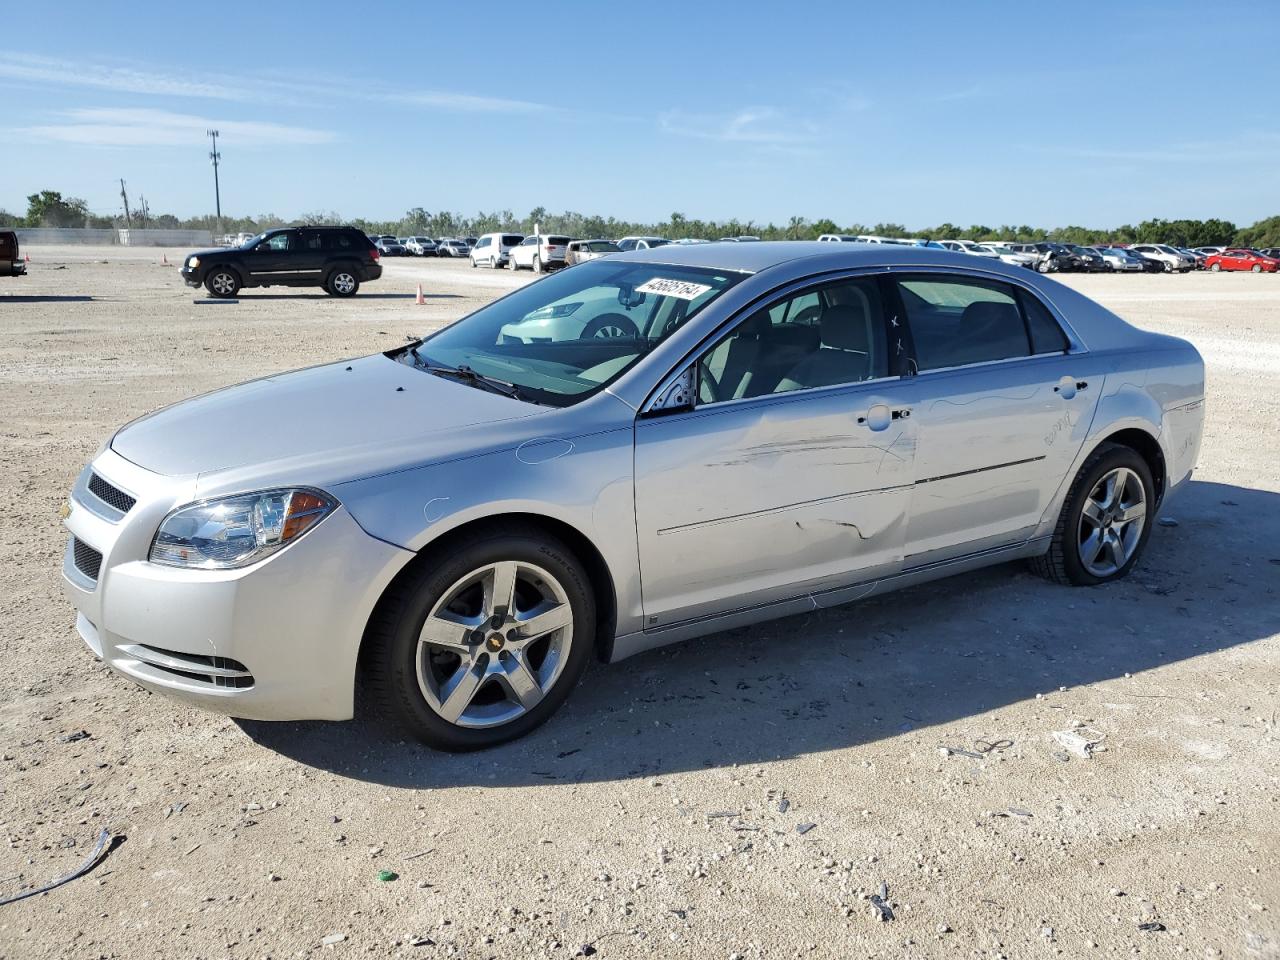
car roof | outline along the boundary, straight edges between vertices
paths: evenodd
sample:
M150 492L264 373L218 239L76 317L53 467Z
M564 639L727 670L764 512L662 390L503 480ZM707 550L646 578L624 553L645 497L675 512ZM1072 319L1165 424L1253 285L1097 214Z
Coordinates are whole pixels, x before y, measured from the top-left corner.
M753 243L668 244L654 249L633 251L612 255L610 261L628 261L658 263L723 270L752 274L788 264L798 273L828 269L887 266L973 266L973 257L943 249L892 244L820 242L816 241L764 241ZM1026 272L1024 268L1009 266L1010 275L1020 277Z

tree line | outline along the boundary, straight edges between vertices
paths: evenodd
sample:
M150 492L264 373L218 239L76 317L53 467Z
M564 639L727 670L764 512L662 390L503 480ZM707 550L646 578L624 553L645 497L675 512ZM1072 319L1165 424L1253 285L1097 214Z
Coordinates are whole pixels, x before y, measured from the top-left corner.
M290 220L273 214L221 218L221 233L257 232L279 226L348 223L372 234L423 235L432 237L473 236L501 230L529 234L537 227L543 232L583 238L615 238L626 235L654 235L672 238L713 239L748 235L767 240L812 239L824 234L866 235L1017 242L1051 241L1086 245L1163 242L1183 246L1233 245L1259 247L1280 246L1280 216L1269 217L1244 228L1226 220L1154 219L1107 229L1072 226L1045 228L1026 225L943 224L911 229L897 223L839 225L831 219L810 220L796 215L782 225L745 220L701 220L676 212L663 222L643 223L572 212L554 213L538 206L521 218L508 209L468 215L447 211L431 212L416 206L396 220L348 219L333 211L315 211ZM126 227L123 216L99 216L90 212L84 200L47 190L29 196L25 217L0 210L0 227ZM218 219L212 214L182 219L170 214L149 214L145 227L219 231Z

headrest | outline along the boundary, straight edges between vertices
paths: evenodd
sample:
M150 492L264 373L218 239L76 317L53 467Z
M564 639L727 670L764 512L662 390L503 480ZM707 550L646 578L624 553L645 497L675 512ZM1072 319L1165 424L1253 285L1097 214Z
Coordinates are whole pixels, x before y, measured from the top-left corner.
M1011 303L990 301L976 301L971 303L964 309L961 320L962 325L966 328L978 325L998 324L1002 325L1015 323L1021 326L1021 318L1015 305Z
M870 347L869 313L864 299L862 303L833 305L824 310L820 323L820 335L823 346L849 351L868 352Z

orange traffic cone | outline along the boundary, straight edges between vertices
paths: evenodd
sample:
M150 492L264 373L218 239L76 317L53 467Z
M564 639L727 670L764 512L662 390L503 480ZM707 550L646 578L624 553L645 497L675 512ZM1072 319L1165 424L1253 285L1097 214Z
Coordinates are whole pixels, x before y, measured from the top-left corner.
M24 256L24 262L28 264L31 262L30 258L29 253L25 253Z
M416 297L415 301L417 305L425 305L425 300L421 283L417 285Z

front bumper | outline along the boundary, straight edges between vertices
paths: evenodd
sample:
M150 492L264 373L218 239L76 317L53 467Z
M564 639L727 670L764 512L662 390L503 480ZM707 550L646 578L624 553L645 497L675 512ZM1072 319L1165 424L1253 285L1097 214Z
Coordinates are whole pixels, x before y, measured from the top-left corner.
M366 622L384 588L414 554L367 535L342 506L293 544L253 566L229 571L186 570L149 563L147 556L156 528L170 510L196 497L195 480L160 477L106 450L84 472L74 488L65 524L71 534L63 564L64 593L77 611L77 629L87 646L113 670L156 692L230 716L267 720L314 719L342 720L352 717L356 661ZM88 491L91 471L137 501L123 515Z
M199 287L203 281L203 274L199 268L191 268L184 262L179 272L180 276L187 285L194 287Z

